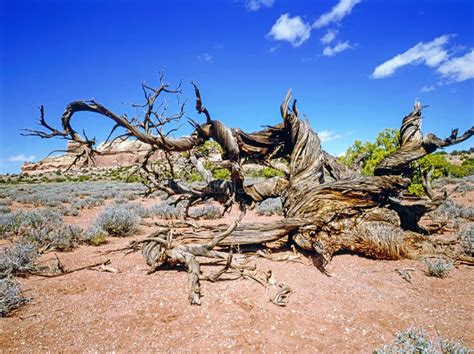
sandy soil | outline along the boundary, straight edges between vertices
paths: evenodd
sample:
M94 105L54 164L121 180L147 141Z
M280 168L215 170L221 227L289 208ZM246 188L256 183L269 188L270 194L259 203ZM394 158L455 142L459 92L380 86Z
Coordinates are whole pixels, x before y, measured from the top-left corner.
M278 283L287 283L294 291L287 307L278 307L269 301L270 296L276 292L275 288L266 289L254 281L245 279L230 282L231 274L216 283L203 282L202 306L189 306L187 298L188 287L186 271L168 270L146 275L148 268L139 252L127 255L122 252L109 254L103 252L126 246L132 238L111 238L109 243L100 247L81 246L73 252L57 254L69 270L109 258L119 273L109 273L86 270L55 278L30 277L20 280L27 295L33 298L32 303L19 309L10 317L0 320L0 349L8 351L62 351L71 352L94 351L205 351L366 352L391 341L395 332L406 329L412 325L426 330L431 336L460 340L474 347L474 303L471 296L474 292L474 273L466 265L454 270L449 278L441 279L425 276L423 263L416 261L377 261L349 254L336 255L328 267L331 277L323 275L306 259L303 264L256 259L255 263L261 271L272 270ZM92 222L101 208L83 211L79 217L65 220L85 227ZM411 284L404 280L396 273L396 268L413 268ZM44 263L54 262L54 254L45 254L40 260ZM250 212L245 221L266 219ZM147 231L143 229L140 234L133 237L138 240ZM204 273L212 270L211 266L203 266Z

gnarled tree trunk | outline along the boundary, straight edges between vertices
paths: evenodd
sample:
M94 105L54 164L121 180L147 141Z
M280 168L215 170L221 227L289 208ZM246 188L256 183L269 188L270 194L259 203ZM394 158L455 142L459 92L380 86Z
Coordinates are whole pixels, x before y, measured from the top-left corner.
M187 228L180 230L170 227L159 228L141 242L143 255L153 271L166 263L182 263L188 266L191 284L190 303L199 304L199 279L215 279L218 275L203 278L197 257L228 259L227 269L240 266L225 250L230 246L257 244L283 239L315 254L319 258L322 268L338 250L349 250L380 259L414 258L426 251L427 231L418 225L420 218L428 212L437 208L446 198L447 194L435 195L426 179L424 185L428 198L405 200L403 194L410 182L405 176L412 168L411 163L437 149L464 141L474 134L474 127L458 137L455 129L449 138L443 140L431 134L424 137L420 130L422 106L417 102L413 111L403 119L400 131L400 148L382 160L375 170L375 176L364 176L356 169L352 170L338 163L336 159L322 150L319 137L311 128L308 121L300 119L295 100L290 108L290 91L281 106L282 123L254 133L246 133L238 129L231 129L213 118L203 105L199 89L194 83L197 111L207 116L204 124L190 120L195 129L192 136L172 139L163 130L167 123L182 118L184 110L173 116L165 117L153 109L155 101L162 93L178 93L161 82L160 88L156 89L144 85L146 114L142 120L119 116L94 101L77 101L68 105L62 117L62 130L56 129L46 123L42 107L40 122L49 132L27 131L46 139L56 136L75 141L79 145L77 163L93 162L95 142L79 135L71 126L71 119L74 113L81 111L94 112L114 120L115 128L125 128L125 133L118 138L134 137L150 146L150 152L140 167L150 193L158 189L178 198L174 201L188 200L188 206L212 198L223 204L226 210L236 203L242 211L241 216L227 228L204 229L191 231ZM209 184L204 188L193 188L179 181L167 179L154 169L148 157L159 148L169 154L178 151L191 151L211 138L222 147L223 165L230 169L231 181L215 181L195 157L190 161ZM241 166L249 161L268 165L275 158L286 158L290 165L285 177L277 177L250 185L245 184ZM283 200L284 220L263 224L247 224L243 219L246 209L266 199L279 196ZM333 178L325 182L325 171Z

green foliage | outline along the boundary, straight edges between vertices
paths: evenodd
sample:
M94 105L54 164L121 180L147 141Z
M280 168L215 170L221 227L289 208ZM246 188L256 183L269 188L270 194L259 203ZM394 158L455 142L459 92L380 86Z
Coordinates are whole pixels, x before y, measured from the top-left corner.
M417 161L420 167L424 170L434 169L431 177L432 180L436 179L450 175L450 170L454 165L450 163L447 159L446 154L440 153L436 153L427 155ZM421 175L419 169L414 164L413 169L414 172L411 178L411 184L408 188L408 192L414 195L420 196L424 195L424 190L421 183Z
M362 156L365 156L364 162L362 166L362 173L367 176L373 175L375 168L382 159L389 154L397 150L399 146L399 131L395 129L386 129L379 133L374 143L368 142L362 143L360 140L356 140L353 146L349 147L345 154L340 158L340 162L348 166L352 166L356 160Z
M195 149L200 155L207 157L214 153L220 153L220 155L223 151L220 145L216 141L210 140L208 140L202 145Z
M276 176L283 177L284 177L284 173L281 171L271 167L266 166L260 169L254 169L248 173L249 178L250 177L259 178L263 177L264 178L271 178Z
M225 180L231 179L230 178L230 171L226 169L222 168L219 168L212 171L212 176L213 174L214 179Z
M283 172L271 167L265 167L262 169L262 173L263 177L268 178L276 177L277 176L282 177L284 176Z
M196 171L192 171L187 178L187 181L190 183L195 182L199 182L203 181L203 177Z
M374 169L385 156L395 151L399 148L399 131L395 129L384 129L377 137L374 143L370 142L363 143L357 139L353 144L339 160L342 163L348 166L353 166L356 160L363 156L362 173L366 176L370 176L374 174ZM461 178L474 173L474 159L467 156L461 158L463 162L461 165L456 165L449 162L447 153L443 151L428 155L416 161L424 169L433 169L431 179L437 179L443 177L449 176ZM411 183L408 189L409 193L419 196L424 195L424 190L421 183L421 176L418 168L413 163L412 168Z
M210 161L207 161L204 163L204 167L211 172L214 179L226 180L230 179L230 171L227 169L223 168L219 168L214 162ZM202 181L202 176L201 179Z

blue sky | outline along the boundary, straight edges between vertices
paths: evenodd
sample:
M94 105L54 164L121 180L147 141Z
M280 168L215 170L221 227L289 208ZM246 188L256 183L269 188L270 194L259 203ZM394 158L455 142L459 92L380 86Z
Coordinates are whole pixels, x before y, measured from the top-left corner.
M416 98L431 106L426 109L423 130L445 137L456 127L466 131L474 122L474 2L470 0L360 0L215 0L211 1L77 0L0 0L0 173L18 172L23 159L37 160L46 156L51 150L64 148L65 141L20 136L21 128L35 128L39 104L45 104L48 122L57 124L66 104L74 100L94 98L117 113L135 113L124 102L142 103L143 99L140 84L143 80L152 85L158 81L158 70L165 70L167 81L173 84L183 80L183 98L188 97L187 116L200 120L194 110L191 80L195 80L200 86L205 104L213 116L228 125L250 131L259 129L261 125L279 123L279 105L290 87L298 100L300 112L306 114L313 127L323 137L323 145L331 154L340 154L357 139L372 140L380 130L389 127L398 128L402 117L410 111ZM79 114L73 123L101 141L112 124L98 115ZM472 147L474 142L469 141L454 147L460 149ZM187 127L182 127L183 135L191 130Z

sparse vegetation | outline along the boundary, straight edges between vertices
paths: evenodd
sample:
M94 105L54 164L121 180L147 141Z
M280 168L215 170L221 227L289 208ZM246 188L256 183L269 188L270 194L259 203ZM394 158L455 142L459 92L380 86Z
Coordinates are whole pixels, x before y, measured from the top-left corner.
M94 225L90 228L84 233L83 240L85 243L94 246L99 246L106 243L107 241L107 236L108 236L107 232L97 225Z
M37 268L35 263L38 256L38 252L34 244L22 242L18 242L2 250L0 254L0 278L9 277L13 275L21 275L36 270Z
M260 203L257 207L257 213L260 215L270 216L273 215L282 215L283 211L281 202L280 198L271 198L273 199L268 199Z
M411 327L407 331L396 333L396 337L393 342L373 351L374 354L388 354L409 353L430 354L446 353L467 354L473 352L461 342L442 339L435 341L433 340L422 330Z
M425 260L425 264L427 268L426 275L436 277L440 278L444 278L448 276L453 268L453 263L441 257L436 257L438 258L431 259L427 259Z
M466 254L470 256L474 256L474 224L470 224L465 228L458 234L458 238L463 249Z
M23 296L20 286L17 281L14 280L9 277L0 279L0 317L4 317L8 315L11 311L26 303L30 301L30 299Z
M149 212L151 216L160 218L165 219L175 219L179 218L183 216L184 210L181 204L176 205L178 206L171 205L166 202L161 202L157 204L156 204L149 208Z
M361 164L361 172L367 176L372 176L376 167L380 162L384 158L399 148L399 131L395 129L384 129L377 137L374 143L370 142L362 143L359 139L351 146L339 160L344 164L351 167L359 160ZM447 154L443 151L439 152L427 155L417 161L417 164L423 169L433 169L431 179L435 180L439 178L450 176L451 177L460 178L474 174L474 159L470 158L465 158L460 166L450 162L447 158ZM411 176L411 183L408 188L408 192L414 195L421 196L425 193L421 183L421 176L419 170L413 166Z
M217 206L209 203L205 205L200 207L195 208L190 212L190 216L194 218L201 219L216 219L222 217L222 213L221 209Z
M116 236L120 237L125 236L129 236L138 229L140 222L140 217L133 211L121 206L110 206L103 211L99 216L96 221L96 225L101 228L105 231L112 236Z

